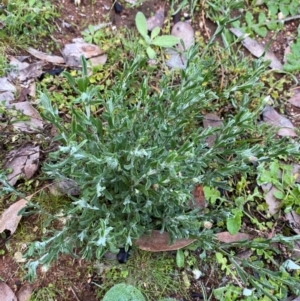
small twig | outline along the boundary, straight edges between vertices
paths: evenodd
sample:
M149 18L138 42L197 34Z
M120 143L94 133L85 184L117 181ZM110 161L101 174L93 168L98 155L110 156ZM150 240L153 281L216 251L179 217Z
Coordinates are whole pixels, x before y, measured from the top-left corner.
M204 10L205 4L205 0L203 0L201 4L202 7L201 18L203 25L203 27L205 31L205 33L208 39L210 39L210 36L211 38L209 31L211 31L207 28L205 19Z
M292 21L290 20L300 19L300 15L297 15L293 16L277 20L265 22L266 25L272 22L278 23L281 22Z
M72 292L74 296L77 301L81 301L78 297L76 293L72 287L71 285L70 289Z

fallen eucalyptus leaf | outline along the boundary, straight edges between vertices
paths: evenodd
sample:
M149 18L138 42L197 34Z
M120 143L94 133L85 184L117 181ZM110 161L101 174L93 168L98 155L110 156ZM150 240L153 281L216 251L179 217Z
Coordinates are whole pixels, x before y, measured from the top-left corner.
M26 145L21 147L16 150L11 151L6 157L7 161L5 165L4 164L5 169L12 169L11 173L7 175L8 181L10 185L14 186L19 178L20 177L24 176L28 179L30 179L38 169L39 158L40 150L39 146L35 146L31 144Z
M13 98L15 98L13 93L9 91L1 93L0 94L0 105L4 100L4 105L7 107L9 107L11 102L15 99Z
M265 195L265 200L268 206L268 210L271 215L273 215L277 213L280 208L280 202L275 196L278 191L279 193L279 190L275 187L273 185Z
M178 69L186 69L187 65L187 60L184 54L180 54L180 53L172 49L167 49L166 52L167 57L166 64L168 67Z
M11 235L15 232L20 221L22 217L21 215L18 215L19 211L25 207L26 207L27 203L31 198L34 195L31 195L25 198L27 199L22 199L13 204L2 213L0 219L0 233L4 232L5 230L9 230ZM1 297L0 300L2 300Z
M13 107L15 107L15 109L19 110L25 115L31 118L28 119L30 120L18 121L14 122L13 124L14 128L22 132L32 133L40 131L43 127L43 122L41 117L38 111L32 106L30 102L26 101L25 102L15 103L14 102Z
M189 206L192 208L197 208L204 209L206 206L207 205L206 202L203 189L203 186L199 184L197 184L192 192L193 197L193 201L190 202Z
M33 285L29 284L24 284L17 293L16 296L17 294L18 301L29 301L31 297L31 295L33 291Z
M62 52L63 57L67 65L71 67L80 67L81 65L81 61L80 57L83 56L87 59L99 56L103 54L103 51L96 45L91 44L87 43L74 43L70 44L66 44Z
M265 51L265 47L253 39L250 38L245 35L240 29L234 28L230 28L230 31L239 38L242 38L242 45L252 54L257 57L260 57L264 55L264 60L269 60L271 61L270 66L273 70L274 69L282 70L282 65L280 61L278 59L273 52L269 51Z
M298 88L293 91L293 96L287 101L290 103L294 106L298 108L300 108L300 89Z
M194 43L194 31L192 27L189 23L180 21L173 26L171 33L171 35L175 36L181 40L177 46L177 49L180 51L187 51ZM182 41L183 43L185 45L182 45Z
M263 119L265 122L270 124L279 128L277 134L281 136L284 136L297 137L297 135L295 131L294 132L294 127L290 120L278 113L274 108L269 105L266 105L265 109L263 111Z
M148 235L142 235L139 239L135 240L135 243L140 249L153 252L169 251L173 250L177 250L182 248L194 242L196 240L194 239L180 239L176 240L173 244L170 245L170 237L169 233L165 232L161 233L157 230L153 230L150 236Z
M104 65L106 63L107 59L107 55L105 54L103 54L103 55L95 57L89 59L88 62L90 62L93 68L94 67L100 65Z
M51 55L37 50L33 48L29 47L26 51L35 57L43 61L45 61L54 64L64 64L65 62L66 61L62 57L54 55Z
M299 235L300 235L300 216L294 211L292 211L288 213L287 212L285 216L290 226L293 230L294 231Z
M42 67L43 67L45 63L41 61L38 62L30 64L26 63L21 63L17 66L17 70L11 71L8 76L14 80L17 79L20 83L25 82L25 81L34 79L40 76L42 73L43 72Z
M148 31L152 31L153 29L157 27L162 28L164 21L164 8L162 5L155 13L153 16L147 19L147 27Z
M11 289L6 283L1 281L0 284L0 300L3 301L17 301L17 298L14 293Z
M209 113L205 115L203 121L203 127L205 128L210 127L214 128L217 127L221 127L223 124L222 120L216 115L211 113ZM216 133L212 135L208 137L207 136L206 142L209 148L210 148L213 146L216 139L216 137L217 133Z
M0 92L10 92L15 93L16 91L16 89L14 85L10 83L7 77L0 77Z
M220 242L227 243L236 242L245 240L249 240L253 237L251 235L244 233L239 233L232 235L229 232L225 231L226 232L221 232L216 234L217 238Z

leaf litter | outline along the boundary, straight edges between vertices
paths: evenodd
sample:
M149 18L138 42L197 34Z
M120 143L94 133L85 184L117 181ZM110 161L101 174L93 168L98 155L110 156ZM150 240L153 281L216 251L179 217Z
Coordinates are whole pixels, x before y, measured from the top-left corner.
M285 131L286 128L290 129L294 129L293 125L288 123L287 121L282 119L281 117L286 118L282 116L278 117L274 112L272 112L272 116L270 119L270 115L266 114L267 116L264 121L269 122L275 126L277 126L280 128L278 134L283 136L288 135L292 133L290 136L294 137L295 132L293 132ZM36 78L38 73L40 73L40 69L39 68L40 64L37 64L28 69L28 66L24 67L21 68L22 72L18 74L19 73L11 73L10 77L20 80L25 81L31 78ZM217 238L222 242L228 243L237 241L250 239L253 238L249 235L244 233L239 233L235 235L231 235L227 232L217 233ZM168 248L167 245L169 242L168 234L165 231L166 235L165 234L162 240L160 233L152 233L151 238L151 239L155 239L151 241L151 246L148 246L150 248L154 248L158 241L164 240L164 244L163 242L160 247L163 249ZM31 168L26 169L26 162L20 162L20 165L24 167L22 168L16 168L16 172L20 172L15 175L21 175L27 177L32 177L36 170L34 170L33 166L31 166ZM262 53L262 51L261 47L259 47L254 42L253 44L251 40L245 40L247 41L243 43L245 47L247 47L252 43L254 48L253 53L254 51L253 55L260 56L264 53L264 49ZM178 62L174 65L169 67L176 68L183 68L183 70L186 66L186 60L182 54L179 57ZM53 56L48 56L45 54L38 53L33 50L32 55L36 54L36 57L40 56L39 59L50 62L53 58ZM273 57L271 53L271 66L272 68L281 69L277 66L280 66L277 61ZM74 64L73 62L79 62L78 58L82 53L76 58L75 59L75 55L72 62L71 58L69 65L70 66L75 67L73 68L78 67L77 63ZM10 85L9 81L6 80L8 79L3 79L6 84L8 89L3 91L6 91L3 93L9 93L8 91L14 85ZM296 219L292 212L289 216L289 218L287 214L286 218L291 222L292 219L295 223L295 221L299 221ZM210 148L212 146L216 138L214 134L212 137L212 141L210 142L211 143L207 142ZM11 95L13 94L8 94L2 97L6 100L6 96L8 98L8 102L11 102ZM205 207L205 200L201 199L200 201L202 205L201 206L201 207ZM20 204L20 208L16 208L15 210L24 208L22 207L22 203L21 201L25 201L23 200L19 200ZM186 38L189 34L187 35L185 31L183 29L183 37ZM56 58L59 62L63 62L62 61L60 57L57 57L54 58L54 62ZM180 50L184 50L182 46L183 45L178 45L178 49ZM201 197L196 195L195 196L195 191L193 192L195 200L196 199ZM36 164L29 161L28 161L28 166L33 165ZM23 127L18 127L20 128L18 129L23 131L26 127L24 125ZM146 241L144 246L143 244L144 242L141 243L142 248L146 246L147 247L147 243ZM221 126L223 122L219 121L217 122L219 122L217 126ZM170 55L175 57L175 53L171 52L170 51ZM154 19L154 24L155 22L157 23L159 19L160 18L156 17L156 22ZM42 129L42 124L40 127L36 127L36 129ZM16 226L20 222L16 220L15 221ZM179 247L178 244L174 250L177 250ZM66 194L70 194L68 188ZM2 220L2 216L1 215L0 224L1 225ZM208 126L214 127L213 123ZM157 11L153 17L158 14L158 11ZM16 212L15 212L11 214L14 216ZM269 57L265 56L268 59L270 59L270 55ZM189 44L185 42L183 43L187 45ZM177 58L178 56L178 52L176 52ZM107 59L104 59L104 64L106 60ZM0 83L0 87L4 87L1 85ZM194 189L197 190L197 186ZM280 130L284 130L282 131L280 133ZM27 175L26 173L25 169L26 171L27 169ZM275 206L274 208L274 213L275 211ZM62 60L65 62L65 59ZM270 111L268 107L267 112L268 110ZM16 230L14 229L13 233ZM30 114L27 116L30 116L31 112ZM158 238L154 238L156 237L160 237ZM151 20L151 17L150 19L147 20ZM8 168L10 168L9 165ZM184 23L186 22L181 22ZM102 60L101 63L103 62Z

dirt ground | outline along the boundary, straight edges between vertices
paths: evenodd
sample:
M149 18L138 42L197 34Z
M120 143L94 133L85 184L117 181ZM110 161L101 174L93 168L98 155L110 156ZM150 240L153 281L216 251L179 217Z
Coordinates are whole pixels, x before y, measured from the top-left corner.
M147 18L156 11L160 5L165 5L165 16L168 12L168 2L151 0L152 1L144 1L140 7L134 9L123 5L123 9L121 13L116 13L112 5L112 1L106 0L82 0L81 6L75 6L74 1L66 0L60 1L54 0L58 10L61 11L61 19L56 20L57 29L52 35L54 40L61 46L72 41L73 38L81 37L81 31L87 28L91 24L95 25L107 22L111 22L117 28L125 26L131 28L135 27L134 20L137 12L142 11ZM57 294L54 300L60 301L64 300L89 301L96 301L95 286L90 283L100 281L94 277L96 276L89 273L88 265L86 262L74 259L63 255L50 269L46 274L38 270L38 279L32 284L35 289L47 287L50 284L57 286ZM14 291L18 291L23 284L28 283L21 278L23 264L18 264L7 251L6 254L0 257L0 279L5 281ZM292 21L285 24L285 30L279 33L271 45L271 49L282 62L284 57L284 52L289 43L296 34L299 21ZM192 24L195 30L199 30L206 39L208 34L211 35L216 27L210 20L205 20L205 27L201 26L203 22L203 14L200 12L193 17ZM292 122L299 124L299 117L300 111L287 105L285 109L288 115L292 117ZM270 33L262 42L267 44L272 34ZM38 50L47 51L47 45L43 44ZM195 295L189 300L200 300L199 296ZM246 49L244 54L249 55Z

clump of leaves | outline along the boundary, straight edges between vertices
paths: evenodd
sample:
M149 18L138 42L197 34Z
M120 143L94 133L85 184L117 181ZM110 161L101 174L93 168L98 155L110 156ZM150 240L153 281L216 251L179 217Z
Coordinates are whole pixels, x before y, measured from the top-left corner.
M286 213L292 211L290 210L295 210L297 214L300 214L300 184L296 183L297 179L297 175L293 175L293 166L285 164L280 163L277 159L268 164L264 163L261 163L258 168L258 181L257 181L260 185L269 183L273 185L278 189L274 192L274 196L279 200L281 200L281 205Z
M150 59L154 59L156 55L155 50L150 46L156 46L166 48L175 46L179 41L177 37L170 35L163 35L159 36L160 31L159 27L154 28L151 33L151 35L149 38L148 34L147 25L147 21L143 13L139 12L138 12L135 19L136 25L137 28L144 40L141 42L145 45L147 54Z
M65 124L47 92L40 95L40 103L44 118L54 125L60 133L56 138L61 144L57 151L51 153L43 168L44 173L51 179L61 179L70 178L78 183L82 195L78 198L72 198L73 203L63 212L66 222L63 228L49 231L43 241L32 244L28 251L27 256L41 256L39 260L29 263L31 277L35 276L35 269L39 263L47 265L61 253L65 253L89 259L102 257L107 250L117 251L120 246L127 248L143 234L155 230L168 231L172 239L192 237L203 237L202 244L209 249L212 238L210 229L199 232L200 224L207 220L207 216L190 207L191 193L195 184L202 183L206 186L226 189L230 189L227 180L237 174L246 174L253 171L253 167L249 160L250 156L261 158L297 153L297 145L287 145L284 140L270 146L268 141L259 145L246 138L256 134L259 128L256 122L261 106L250 110L249 105L253 97L260 97L261 90L258 81L267 66L258 61L251 65L244 77L236 82L229 82L218 95L216 91L206 85L208 78L215 82L218 77L214 52L207 49L200 56L197 50L189 52L189 63L186 70L180 71L180 79L175 86L173 74L164 74L160 77L158 92L154 93L149 82L158 75L147 64L146 58L137 54L133 60L126 61L121 72L115 74L114 85L100 92L99 87L90 83L85 59L82 60L83 68L81 75L74 78L69 72L64 74L73 90L74 98L70 113L72 119L70 124ZM209 108L212 102L218 99L219 95L231 102L238 102L234 114L226 116L223 127L214 129L201 127L204 117L202 113L203 108ZM208 149L207 138L218 131L214 145ZM212 208L209 214L223 219L219 209ZM101 115L92 115L94 106ZM240 99L234 99L237 92L242 95ZM231 204L227 211L233 209Z
M292 72L299 72L300 70L300 26L298 28L298 33L297 38L290 46L290 53L286 55L286 62L283 66L283 68L285 71Z

